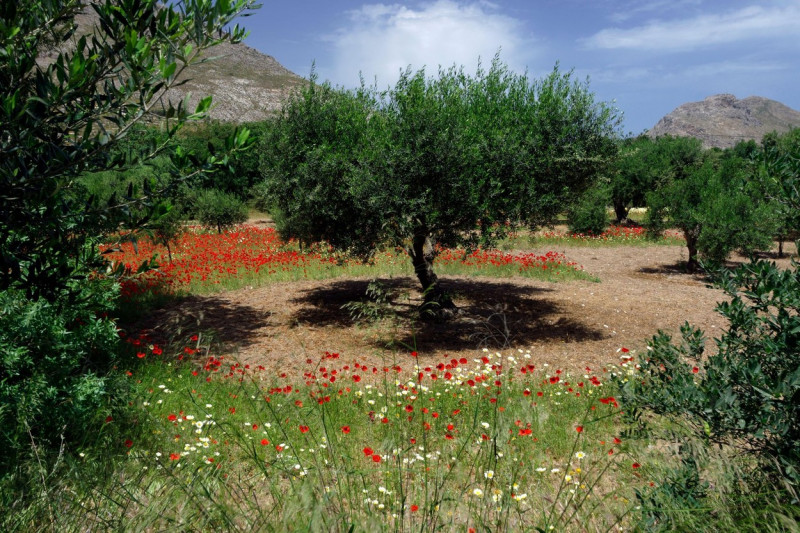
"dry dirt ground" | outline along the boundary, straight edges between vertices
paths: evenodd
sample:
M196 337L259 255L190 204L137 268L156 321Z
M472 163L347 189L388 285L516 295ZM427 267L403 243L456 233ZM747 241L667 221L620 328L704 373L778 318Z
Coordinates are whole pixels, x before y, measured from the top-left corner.
M209 296L192 296L156 313L148 322L157 339L166 337L179 329L184 332L213 331L223 353L244 363L257 364L282 371L301 370L309 358L316 360L327 351L340 353L343 358L381 367L410 361L409 352L415 349L421 361L440 362L443 356L474 358L481 347L509 352L513 349L529 350L537 367L559 368L580 373L586 367L597 368L620 360L619 348L641 351L658 329L673 333L686 321L705 330L707 337L718 336L727 323L713 308L725 296L722 291L708 287L704 277L682 272L686 248L674 246L624 247L574 247L558 249L601 282L580 281L551 283L519 278L505 279L465 277L444 277L443 284L456 295L456 303L464 312L458 319L445 323L421 322L415 319L420 298L416 280L409 277L382 280L397 296L392 303L394 317L375 323L355 323L341 305L364 298L369 279L341 279L292 282L225 292ZM783 259L778 263L787 267L790 261Z

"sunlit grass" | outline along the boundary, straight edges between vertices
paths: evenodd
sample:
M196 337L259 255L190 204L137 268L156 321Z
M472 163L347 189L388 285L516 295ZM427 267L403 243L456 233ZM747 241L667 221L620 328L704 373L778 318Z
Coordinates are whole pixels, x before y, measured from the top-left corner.
M139 422L121 436L120 448L126 452L114 475L97 489L102 497L74 504L61 520L90 530L106 522L119 529L349 530L377 531L459 529L511 531L553 527L560 531L629 525L635 487L644 487L645 458L619 437L619 410L605 375L587 371L585 376L569 376L556 369L536 369L524 350L503 354L476 350L473 358L435 360L410 354L377 365L328 353L307 361L306 368L272 372L215 356L201 338L195 337L168 350L138 338L129 378L134 388L132 415ZM100 450L86 449L85 461L95 461ZM85 487L72 493L87 498Z

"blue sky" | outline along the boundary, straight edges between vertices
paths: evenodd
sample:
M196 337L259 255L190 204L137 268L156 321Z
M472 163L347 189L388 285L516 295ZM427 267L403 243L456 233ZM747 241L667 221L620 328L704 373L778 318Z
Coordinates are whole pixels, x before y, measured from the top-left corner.
M433 75L440 66L462 65L473 73L480 57L486 65L499 49L501 58L514 70L542 77L559 61L562 69L573 69L580 79L588 77L599 100L611 102L624 113L624 132L638 133L653 126L657 120L681 104L725 92L740 98L754 95L772 98L800 111L800 0L757 1L753 0L511 0L479 1L445 0L387 3L356 1L295 0L291 2L265 2L254 15L240 21L252 32L245 43L273 57L294 72L307 78L314 61L320 78L348 88L358 85L360 72L369 83L376 79L381 89L393 85L400 70L410 65L414 70L424 67Z

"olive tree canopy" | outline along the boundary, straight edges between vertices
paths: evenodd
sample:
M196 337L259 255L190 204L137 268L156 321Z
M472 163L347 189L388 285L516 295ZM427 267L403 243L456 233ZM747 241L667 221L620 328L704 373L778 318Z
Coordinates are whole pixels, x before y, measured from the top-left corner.
M607 163L616 146L611 140L619 118L614 109L595 100L587 85L556 69L538 81L511 72L496 57L490 68L469 76L460 68L440 69L436 78L406 69L395 86L384 93L365 86L355 90L336 89L312 76L308 85L285 105L262 146L263 187L282 236L307 241L327 240L334 246L366 258L382 245L401 245L407 250L425 295L424 309L439 314L455 307L440 287L433 266L438 246L489 244L518 224L536 225L552 219Z

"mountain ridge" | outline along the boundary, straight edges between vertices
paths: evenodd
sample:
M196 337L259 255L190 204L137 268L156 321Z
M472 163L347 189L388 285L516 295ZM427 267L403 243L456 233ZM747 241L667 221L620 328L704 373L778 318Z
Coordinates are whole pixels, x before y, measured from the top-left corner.
M710 96L701 101L685 103L660 119L647 135L654 137L666 135L694 137L700 139L705 147L730 148L740 141L751 139L760 142L764 135L773 131L783 133L793 128L800 127L800 113L777 101L758 96L750 96L739 100L732 94L723 93Z
M224 42L205 51L203 60L189 66L178 78L178 82L183 82L161 96L163 102L170 102L174 105L188 97L189 108L193 110L202 97L213 95L212 109L206 114L209 119L237 123L261 121L278 112L282 104L294 90L300 87L307 80L287 69L274 58L242 43L233 44ZM92 33L97 27L100 18L88 4L75 18L76 31L70 39L42 53L37 61L43 66L55 59L59 53L75 46L78 37Z

